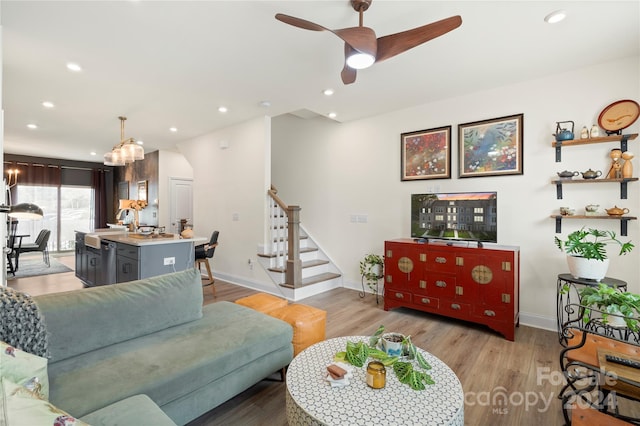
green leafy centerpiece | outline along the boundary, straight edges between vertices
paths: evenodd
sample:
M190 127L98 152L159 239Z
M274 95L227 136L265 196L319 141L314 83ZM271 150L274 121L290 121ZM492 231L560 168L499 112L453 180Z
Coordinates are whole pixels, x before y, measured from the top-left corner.
M335 356L335 361L347 362L357 367L363 367L369 358L373 358L386 366L392 366L397 377L400 382L408 385L415 390L424 390L427 385L431 385L435 383L431 376L423 370L430 370L431 366L420 352L416 348L411 341L410 336L405 336L403 340L403 353L406 353L406 357L390 356L385 352L376 347L385 329L382 324L375 333L369 340L368 344L364 342L354 342L348 341L346 351L338 352ZM414 361L418 365L414 366Z

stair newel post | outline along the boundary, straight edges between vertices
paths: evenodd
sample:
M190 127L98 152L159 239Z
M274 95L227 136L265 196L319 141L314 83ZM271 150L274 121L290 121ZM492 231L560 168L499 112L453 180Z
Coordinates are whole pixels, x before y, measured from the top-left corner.
M301 286L302 282L302 262L300 258L300 206L288 206L287 209L288 236L287 235L288 253L286 271L286 282L295 288Z

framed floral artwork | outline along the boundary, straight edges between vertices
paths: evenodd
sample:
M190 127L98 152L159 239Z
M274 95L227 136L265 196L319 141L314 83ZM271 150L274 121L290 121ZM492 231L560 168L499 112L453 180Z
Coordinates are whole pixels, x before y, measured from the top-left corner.
M431 179L447 179L451 177L451 126L446 126L437 128L411 132L401 134L401 180L405 181Z
M523 114L515 115L462 124L458 125L459 163L459 178L523 174Z

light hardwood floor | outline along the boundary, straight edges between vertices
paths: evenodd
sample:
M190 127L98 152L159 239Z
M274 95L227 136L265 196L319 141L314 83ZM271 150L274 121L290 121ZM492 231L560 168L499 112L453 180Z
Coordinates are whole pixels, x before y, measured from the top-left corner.
M440 358L453 369L461 381L465 394L465 425L523 425L563 425L563 421L558 393L561 387L559 379L559 353L561 348L554 332L523 326L517 328L515 342L510 342L488 328L404 308L384 312L382 303L377 306L373 295L360 298L356 290L337 289L309 298L301 302L327 311L327 338L350 335L371 335L381 323L388 329L410 334L415 344ZM285 404L285 384L274 380L264 380L192 422L189 426L220 425L286 425ZM33 295L50 292L72 290L83 286L71 272L47 276L17 279L7 282L10 286ZM223 300L233 301L256 292L235 285L216 281L217 295L215 300L209 287L204 290L205 304ZM73 257L64 257L57 259L73 268ZM505 405L498 405L501 395L508 399Z

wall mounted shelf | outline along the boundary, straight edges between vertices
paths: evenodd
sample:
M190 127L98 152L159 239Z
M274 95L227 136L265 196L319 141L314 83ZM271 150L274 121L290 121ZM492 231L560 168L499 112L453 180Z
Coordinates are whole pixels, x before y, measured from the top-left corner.
M637 220L637 217L631 216L612 216L606 215L602 216L582 215L551 215L550 217L556 220L556 233L561 233L562 220L589 219L614 220L620 220L620 232L621 236L627 236L628 222L631 220Z
M562 185L567 184L581 184L604 183L620 183L620 199L627 199L627 183L630 182L639 180L639 178L621 178L619 179L585 179L581 180L563 179L558 179L551 182L552 184L556 185L557 191L557 199L563 199Z
M620 141L621 151L627 151L627 141L637 139L638 133L633 134L619 135L614 135L602 137L583 139L576 139L565 141L552 141L552 147L555 147L556 153L556 162L561 162L561 148L570 146L591 144L600 143L615 142Z

